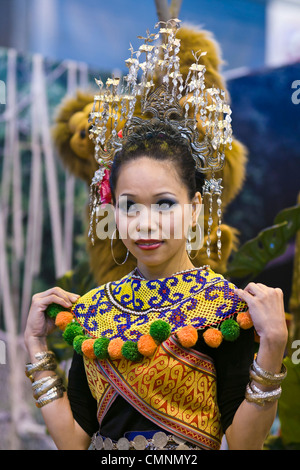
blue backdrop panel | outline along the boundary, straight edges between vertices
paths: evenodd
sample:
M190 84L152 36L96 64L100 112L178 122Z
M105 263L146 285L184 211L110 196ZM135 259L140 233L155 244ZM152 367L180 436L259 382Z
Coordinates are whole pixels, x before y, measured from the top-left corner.
M292 84L295 80L300 80L300 63L279 68L262 71L229 81L228 86L232 98L233 122L234 135L245 144L249 151L249 161L247 165L247 177L243 189L237 198L228 208L225 221L241 230L241 241L244 242L257 235L260 230L273 224L274 218L279 211L285 208L296 204L297 195L300 190L300 104L294 104L292 100L293 91Z

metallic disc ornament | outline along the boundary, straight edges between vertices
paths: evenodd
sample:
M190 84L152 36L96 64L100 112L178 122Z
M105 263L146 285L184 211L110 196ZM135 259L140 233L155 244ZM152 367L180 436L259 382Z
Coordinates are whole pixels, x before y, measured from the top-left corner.
M130 446L129 440L124 437L123 437L119 439L116 445L117 449L120 450L129 450Z
M113 450L113 443L111 439L110 438L106 438L104 441L103 448L105 450Z
M158 432L154 434L153 439L153 443L156 448L160 449L164 448L167 444L168 443L168 439L167 435L163 432Z
M103 438L99 435L97 435L95 439L95 449L98 450L102 450L103 448Z
M144 436L140 435L137 436L136 435L132 442L133 446L136 450L143 450L146 448L147 444L148 443L146 438Z

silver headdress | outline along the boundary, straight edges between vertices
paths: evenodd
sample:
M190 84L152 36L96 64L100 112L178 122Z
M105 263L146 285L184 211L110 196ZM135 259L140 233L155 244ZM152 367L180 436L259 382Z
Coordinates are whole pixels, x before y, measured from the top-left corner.
M165 23L160 22L156 24L157 33L150 34L147 30L147 37L140 37L144 42L136 52L130 47L131 57L125 61L129 71L122 79L113 77L107 80L105 86L101 80L95 80L101 90L94 98L94 105L90 117L91 126L90 136L95 142L95 157L99 167L95 174L91 184L90 201L91 216L89 236L93 239L93 226L98 206L109 201L108 176L115 153L122 148L122 141L132 134L145 119L135 116L137 102L140 103L142 115L153 121L167 122L176 128L189 144L196 170L210 176L205 181L202 195L209 194L209 216L208 223L207 256L210 257L210 235L213 222L212 213L212 197L217 194L218 214L217 246L219 259L221 256L221 198L222 192L221 179L215 179L215 173L223 168L225 161L225 147L232 144L231 110L225 99L225 92L215 87L205 88L205 66L200 63L201 57L207 55L205 51L193 52L195 62L191 65L185 80L180 72L180 40L175 36L181 22L176 18ZM198 126L204 131L204 137L200 142ZM162 77L161 81L157 86L155 76Z

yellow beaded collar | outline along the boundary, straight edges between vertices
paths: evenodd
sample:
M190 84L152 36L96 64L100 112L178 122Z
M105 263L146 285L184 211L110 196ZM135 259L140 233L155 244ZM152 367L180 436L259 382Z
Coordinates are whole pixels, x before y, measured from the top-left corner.
M83 296L73 305L72 313L61 312L56 318L56 323L64 332L64 337L68 343L73 345L75 350L81 352L85 349L93 348L92 355L94 355L95 340L100 339L97 343L101 351L105 350L105 356L109 343L119 344L119 350L123 343L131 343L130 347L135 347L143 342L148 350L149 342L145 340L155 328L162 327L170 334L175 334L189 340L184 343L190 347L196 338L195 331L203 330L204 334L204 339L211 347L218 347L223 338L231 340L235 339L239 334L238 316L247 315L246 322L240 326L248 328L253 325L247 312L249 306L234 293L235 286L221 275L213 272L208 266L177 273L169 277L152 280L147 280L142 277L137 268L119 280L107 283L92 290ZM224 334L226 322L229 328ZM156 337L153 345L160 342ZM232 321L229 326L228 320Z

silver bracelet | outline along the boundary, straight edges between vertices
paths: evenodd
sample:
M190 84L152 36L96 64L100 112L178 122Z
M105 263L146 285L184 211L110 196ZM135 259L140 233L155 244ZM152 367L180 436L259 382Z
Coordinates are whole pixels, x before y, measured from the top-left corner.
M28 378L33 382L34 382L33 375L35 372L40 371L51 370L55 370L57 366L55 359L55 355L53 352L49 351L42 351L44 352L36 353L35 356L36 360L37 358L37 362L33 363L27 363L25 366L25 373Z
M32 385L34 398L37 399L48 391L55 386L60 388L63 384L63 380L57 375L53 375L55 376L49 376L33 383Z
M43 351L35 354L35 358L39 361L45 359L50 359L55 360L55 353L51 351Z
M283 381L287 374L287 372L286 368L284 364L282 364L280 373L276 374L269 372L261 368L257 363L255 359L254 360L252 365L251 365L249 373L250 373L250 378L263 385L272 385L270 386L280 385L282 381Z
M65 390L64 387L52 387L47 393L41 397L36 401L36 406L39 408L41 408L49 403L50 403L62 397Z
M263 406L267 403L271 403L277 401L280 397L282 391L281 386L278 386L275 390L267 391L263 391L261 390L254 384L250 382L247 386L246 389L245 399L249 402L255 403L259 405L259 406Z

